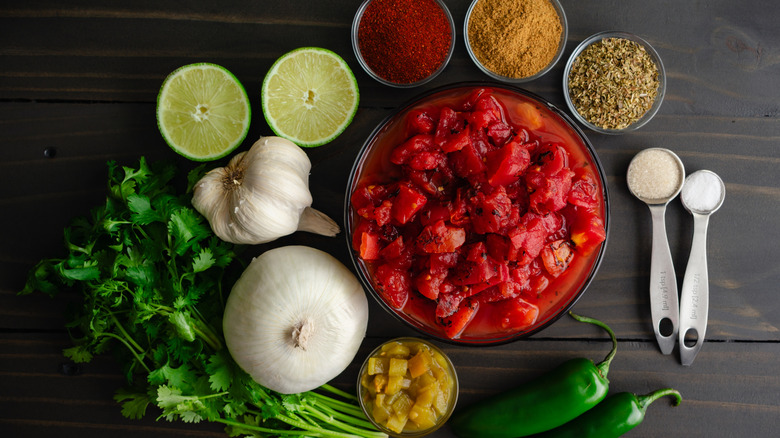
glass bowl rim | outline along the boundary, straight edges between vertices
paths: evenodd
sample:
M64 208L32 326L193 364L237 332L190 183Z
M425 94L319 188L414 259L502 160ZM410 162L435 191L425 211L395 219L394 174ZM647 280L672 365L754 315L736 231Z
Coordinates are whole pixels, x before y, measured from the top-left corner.
M468 31L468 26L473 9L480 0L473 0L468 9L465 16L463 30L463 37L467 52L469 57L478 68L481 71L493 80L504 82L510 84L520 84L532 81L541 77L554 68L563 56L568 38L568 21L562 5L559 0L549 0L558 13L562 27L561 37L557 51L550 63L538 72L533 75L520 78L514 78L501 75L489 69L479 61L473 51L469 42Z
M648 123L657 113L661 106L665 96L666 84L666 73L661 57L650 43L638 35L629 32L608 30L591 35L578 44L569 57L564 68L563 77L563 93L567 106L575 119L587 128L598 133L613 135L617 135L634 131ZM608 37L613 37L627 39L641 45L651 57L656 64L658 71L659 84L656 97L652 105L642 117L632 124L622 129L606 129L593 124L586 120L576 109L569 93L569 74L574 62L582 51L593 43Z
M401 336L385 340L375 347L364 359L358 371L357 380L357 396L359 405L364 414L371 423L381 431L393 437L412 438L421 437L434 432L439 429L448 421L455 409L459 396L459 380L456 368L449 356L438 346L434 344L431 340L412 336ZM404 341L417 342L425 345L440 354L445 359L454 383L454 391L451 402L448 405L447 411L437 422L433 427L423 430L398 434L389 430L376 422L367 410L363 400L362 393L363 391L361 383L363 373L368 364L369 359L373 357L386 345L395 342L402 342Z
M609 238L611 204L606 174L602 163L593 145L582 129L562 110L539 95L510 84L487 81L466 81L446 85L430 89L408 100L394 109L380 121L367 137L357 154L348 177L344 198L344 216L345 236L350 259L363 287L384 310L397 320L422 335L443 343L460 346L485 347L501 345L527 338L549 327L571 309L584 294L594 279L603 261ZM480 88L478 87L498 88L525 96L544 106L563 120L582 141L596 168L603 189L605 238L588 273L579 289L565 305L560 308L558 312L528 331L508 333L504 336L482 339L451 339L441 334L434 332L427 326L404 315L402 310L393 308L376 291L367 275L361 267L361 262L352 247L352 237L353 225L350 200L356 176L375 138L395 117L436 94L460 88Z
M351 27L351 43L354 54L358 63L364 72L379 83L396 88L414 88L428 83L441 74L447 67L454 53L456 42L456 29L453 17L449 9L442 0L434 0L442 9L448 21L451 35L450 47L447 55L438 69L425 78L413 83L396 83L383 78L374 72L368 65L363 57L359 46L358 37L359 26L365 11L368 6L373 0L364 0L358 8L354 16Z

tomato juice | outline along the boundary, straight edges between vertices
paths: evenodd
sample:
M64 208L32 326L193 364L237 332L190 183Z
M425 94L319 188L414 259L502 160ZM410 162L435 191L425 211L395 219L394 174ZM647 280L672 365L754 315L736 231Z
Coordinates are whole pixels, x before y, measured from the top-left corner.
M543 327L573 303L595 273L606 236L606 191L600 167L582 135L551 108L518 90L491 85L483 87L460 87L440 91L403 109L378 129L364 148L351 176L346 222L355 261L361 274L387 308L417 328L445 340L454 339L475 344L505 340Z

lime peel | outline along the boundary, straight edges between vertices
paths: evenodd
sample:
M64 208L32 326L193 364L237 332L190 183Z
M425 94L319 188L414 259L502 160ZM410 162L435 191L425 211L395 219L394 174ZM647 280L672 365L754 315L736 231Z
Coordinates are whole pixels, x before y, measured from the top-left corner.
M348 65L339 55L327 49L315 47L301 47L285 54L276 60L266 75L262 85L262 105L264 116L271 130L280 137L285 138L302 147L315 147L329 143L341 134L351 122L357 110L359 101L359 91L356 79Z

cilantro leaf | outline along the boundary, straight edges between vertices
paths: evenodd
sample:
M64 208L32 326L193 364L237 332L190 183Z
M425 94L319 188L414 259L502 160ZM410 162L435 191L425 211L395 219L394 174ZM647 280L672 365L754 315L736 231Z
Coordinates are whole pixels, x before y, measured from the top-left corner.
M122 405L122 415L127 418L134 419L140 419L145 415L147 406L149 405L150 401L148 394L129 390L127 389L121 388L116 391L114 396L114 400Z
M215 391L224 391L229 389L232 383L233 375L232 361L223 349L209 357L209 361L206 367L206 371L208 372L210 385L211 389Z

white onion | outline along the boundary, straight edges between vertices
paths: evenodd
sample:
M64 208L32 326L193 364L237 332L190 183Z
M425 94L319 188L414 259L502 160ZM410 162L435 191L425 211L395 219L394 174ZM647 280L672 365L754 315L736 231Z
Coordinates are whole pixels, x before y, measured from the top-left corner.
M352 272L331 255L313 248L302 246L287 246L267 251L252 261L234 286L227 301L223 325L227 347L237 364L261 385L278 392L287 394L303 392L319 387L336 377L352 362L365 335L368 319L368 303L361 285Z

